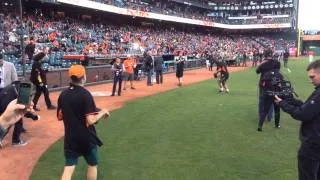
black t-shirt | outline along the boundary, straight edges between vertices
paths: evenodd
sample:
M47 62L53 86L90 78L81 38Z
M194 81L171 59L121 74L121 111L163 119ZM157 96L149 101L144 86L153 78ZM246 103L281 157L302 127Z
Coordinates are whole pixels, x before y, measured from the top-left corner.
M220 72L224 74L228 74L228 71L227 66L225 61L219 61L215 64L217 64L217 72Z
M289 54L288 52L285 52L283 56L285 60L288 60Z
M62 92L59 97L58 102L58 114L60 110L61 111L65 129L64 147L66 151L76 152L78 153L85 154L89 152L94 145L102 146L102 143L96 135L96 131L94 126L87 127L86 116L92 114L96 114L98 110L97 109L93 98L89 91L82 87L74 85L70 85L70 87Z
M257 74L261 74L260 77L260 82L262 78L266 72L276 69L280 69L280 65L281 66L279 61L272 59L265 59L265 61L263 62L257 67L256 72Z
M30 80L33 84L38 85L40 85L40 83L38 79L38 75L40 75L42 82L42 83L46 85L47 83L46 74L45 70L42 69L41 65L42 64L38 62L34 62L32 66L32 68L30 76Z
M183 57L179 57L177 63L177 71L184 71L184 61L185 61Z

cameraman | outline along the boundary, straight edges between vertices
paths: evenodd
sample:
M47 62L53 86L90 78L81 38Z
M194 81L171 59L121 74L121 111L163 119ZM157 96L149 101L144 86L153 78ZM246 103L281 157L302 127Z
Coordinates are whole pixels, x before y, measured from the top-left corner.
M275 116L275 126L276 128L280 128L280 123L279 125L280 119L280 107L275 103L274 102L274 98L271 96L267 95L265 91L267 91L262 87L263 79L264 76L267 72L272 71L280 71L280 62L276 60L273 59L273 51L269 48L270 49L266 49L264 53L265 57L264 61L257 67L256 72L258 74L260 74L259 87L259 116L258 131L262 131L262 127L265 119L269 112L273 112L269 110L272 108L272 104L274 106Z
M298 160L299 180L320 180L320 107L320 60L318 60L313 62L307 67L308 75L312 83L315 87L315 90L304 103L296 100L291 102L282 99L275 95L275 102L279 104L282 110L286 112L291 115L295 119L301 121L300 134L300 138L301 144L300 148L298 152Z

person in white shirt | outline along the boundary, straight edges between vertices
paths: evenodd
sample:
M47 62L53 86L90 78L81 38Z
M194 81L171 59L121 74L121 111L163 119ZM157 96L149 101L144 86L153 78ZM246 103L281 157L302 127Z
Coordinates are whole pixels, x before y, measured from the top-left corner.
M10 62L4 61L3 55L1 53L0 55L0 90L9 85L13 82L18 80L18 78L16 70L14 64Z

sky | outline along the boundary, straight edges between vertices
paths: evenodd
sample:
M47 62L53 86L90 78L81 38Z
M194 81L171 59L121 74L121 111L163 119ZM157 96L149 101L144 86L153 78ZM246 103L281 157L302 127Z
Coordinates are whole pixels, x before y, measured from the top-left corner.
M299 10L298 19L299 17L298 23L298 27L303 30L320 30L320 22L318 14L320 10L320 0L299 0Z

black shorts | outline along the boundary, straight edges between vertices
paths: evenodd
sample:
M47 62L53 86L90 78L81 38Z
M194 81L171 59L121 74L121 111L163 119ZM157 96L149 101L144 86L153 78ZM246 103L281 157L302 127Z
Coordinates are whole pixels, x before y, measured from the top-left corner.
M183 77L183 71L176 71L176 77L179 78Z
M220 78L219 81L220 83L224 83L228 80L229 76L229 74L227 73L222 73Z
M78 164L78 158L81 156L83 156L86 161L88 165L93 166L99 165L98 164L98 150L97 145L90 150L89 154L85 155L79 153L66 150L65 151L65 166L73 166Z

